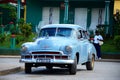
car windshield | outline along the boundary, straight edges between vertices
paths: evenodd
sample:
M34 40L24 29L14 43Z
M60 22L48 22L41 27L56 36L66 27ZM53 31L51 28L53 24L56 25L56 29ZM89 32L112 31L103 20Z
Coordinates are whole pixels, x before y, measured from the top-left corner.
M39 36L39 37L52 36L56 36L69 37L71 36L72 29L70 28L43 28L45 29L41 29Z

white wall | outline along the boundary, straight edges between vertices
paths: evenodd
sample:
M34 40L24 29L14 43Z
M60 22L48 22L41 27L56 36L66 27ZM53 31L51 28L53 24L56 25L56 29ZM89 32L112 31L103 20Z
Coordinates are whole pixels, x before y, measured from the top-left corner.
M94 8L92 9L91 20L91 24L89 29L91 30L95 30L97 25L100 23L98 22L101 21L101 24L104 24L105 19L104 16L104 9L100 9L102 10L101 13L101 17L100 19L99 9L101 8ZM98 20L99 18L99 21Z
M52 24L55 23L59 23L59 14L60 16L59 12L60 14L60 9L57 7L43 7L42 18L42 20L45 25L48 24L49 24L50 20ZM51 12L50 11L50 9L52 9ZM50 13L52 14L50 17ZM49 18L50 18L50 19L49 20Z
M85 28L86 30L87 22L87 8L75 8L75 19L74 23L79 25Z

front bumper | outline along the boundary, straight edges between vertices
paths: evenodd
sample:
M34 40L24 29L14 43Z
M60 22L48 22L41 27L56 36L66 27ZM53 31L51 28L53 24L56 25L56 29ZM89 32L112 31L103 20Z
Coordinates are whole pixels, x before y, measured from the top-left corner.
M49 63L62 64L70 64L74 63L74 60L67 60L55 59L49 59L49 62L48 60L40 61L36 60L38 59L20 59L20 62L27 63Z
M20 62L27 63L50 63L53 64L51 63L56 64L70 64L74 63L74 59L71 59L70 55L67 55L65 54L61 51L32 51L34 52L29 52L29 54L24 54L26 55L22 54L21 57Z

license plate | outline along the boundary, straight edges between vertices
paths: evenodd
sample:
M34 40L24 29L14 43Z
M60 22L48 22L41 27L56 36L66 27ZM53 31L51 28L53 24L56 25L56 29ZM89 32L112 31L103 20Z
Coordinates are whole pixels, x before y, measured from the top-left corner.
M40 58L36 59L36 62L48 63L50 62L50 59L38 59Z

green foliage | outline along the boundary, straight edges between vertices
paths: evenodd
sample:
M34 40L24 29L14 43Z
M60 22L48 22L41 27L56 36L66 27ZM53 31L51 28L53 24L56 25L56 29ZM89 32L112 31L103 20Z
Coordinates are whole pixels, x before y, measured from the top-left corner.
M120 13L119 12L116 12L115 16L114 14L114 24L115 22L114 27L114 35L120 35L120 31L119 33L120 29Z
M13 6L9 4L0 4L0 8L1 8L9 10L7 12L9 13L9 17L13 19L16 19L17 12L16 11L16 7Z
M5 40L5 35L1 34L0 35L0 43L3 43Z
M28 36L30 37L26 37L21 34L17 34L15 37L15 39L16 43L15 48L20 48L21 47L21 43L22 44L25 42L29 42L33 41L33 38L37 35L34 33L30 33L32 34ZM0 49L1 47L4 48L10 48L11 43L10 39L11 41L11 34L8 34L4 33L4 35L0 34Z
M18 25L14 25L13 22L10 22L9 26L8 24L9 30L8 31L4 31L4 35L2 34L0 34L0 47L10 48L11 44L11 40L10 42L11 38L11 35L14 34L15 36L15 40L16 46L14 47L19 48L20 48L21 44L25 43L23 42L33 41L33 37L34 38L36 34L35 35L32 31L32 25L29 23L25 23L23 18L21 18L18 23Z
M114 41L114 43L117 49L120 49L120 35L116 35L118 36L115 36Z
M114 26L114 35L120 35L120 31L119 33L120 29L120 23L116 23Z
M32 27L31 23L25 23L22 17L19 21L19 25L18 25L20 29L20 30L24 37L30 37L28 36L32 34Z
M101 47L101 51L104 52L120 52L120 50L116 48L114 44L114 40L112 39L106 39L108 40L104 40L104 43Z
M24 41L25 40L24 36L20 35L16 35L16 44L20 44L19 43Z
M12 34L16 34L16 29L14 25L12 23L10 27L10 31Z
M0 34L0 47L5 47L9 48L10 46L10 38L11 36L6 34L5 32L4 34Z
M33 33L32 32L30 36L29 34L29 37L22 36L22 34L16 36L16 47L19 48L20 48L21 45L26 42L30 42L34 40L32 39L37 35Z
M24 25L20 25L20 29L22 33L25 37L29 37L27 36L31 35L32 31L31 24L27 23L22 24Z
M24 18L20 18L22 19L19 19L18 23L19 25L22 24L23 25L25 23Z

